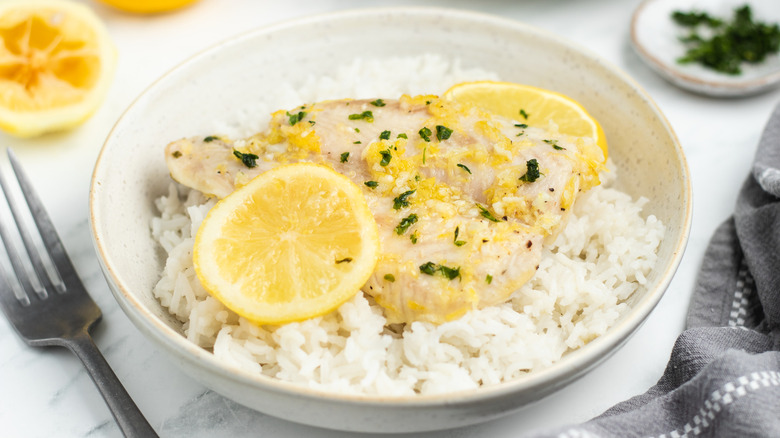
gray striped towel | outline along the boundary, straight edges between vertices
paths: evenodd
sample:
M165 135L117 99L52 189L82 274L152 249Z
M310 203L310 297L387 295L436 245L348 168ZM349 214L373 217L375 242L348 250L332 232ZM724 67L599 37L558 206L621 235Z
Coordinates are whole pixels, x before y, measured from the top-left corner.
M662 378L645 393L615 405L599 416L583 424L533 433L534 437L580 438L591 437L780 437L780 104L770 117L759 144L752 171L740 192L734 214L717 229L708 246L697 280L687 319L687 328L677 339Z

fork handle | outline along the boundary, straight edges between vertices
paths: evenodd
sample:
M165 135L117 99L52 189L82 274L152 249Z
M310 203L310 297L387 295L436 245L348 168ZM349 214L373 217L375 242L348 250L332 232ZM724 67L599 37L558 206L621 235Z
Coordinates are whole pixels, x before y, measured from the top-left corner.
M158 436L136 405L119 380L87 331L85 331L71 338L65 340L65 346L69 349L82 361L94 383L95 383L104 399L124 436L129 437L154 437Z

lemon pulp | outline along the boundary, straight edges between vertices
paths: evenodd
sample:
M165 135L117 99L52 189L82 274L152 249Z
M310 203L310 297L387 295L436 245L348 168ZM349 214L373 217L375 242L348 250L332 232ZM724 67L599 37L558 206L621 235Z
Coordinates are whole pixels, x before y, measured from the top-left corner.
M116 51L103 24L92 11L83 5L63 0L31 0L27 1L12 1L0 3L0 72L0 128L19 137L30 137L53 131L70 128L81 123L91 115L103 99L112 79L116 63Z

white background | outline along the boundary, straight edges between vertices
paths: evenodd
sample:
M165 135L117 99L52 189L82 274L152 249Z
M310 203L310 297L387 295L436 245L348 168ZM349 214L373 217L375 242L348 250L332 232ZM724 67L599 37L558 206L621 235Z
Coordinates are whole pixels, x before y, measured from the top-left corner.
M708 240L717 225L730 216L738 191L748 172L761 131L780 94L777 90L758 96L739 99L715 99L691 94L668 84L644 65L630 48L628 34L631 15L638 2L625 0L405 1L320 1L202 0L188 8L174 13L154 16L127 15L90 0L82 0L104 20L119 51L118 71L106 101L91 119L74 131L26 141L0 134L0 146L14 148L46 205L81 276L105 316L93 336L124 385L161 436L175 437L246 436L289 437L341 437L353 435L294 424L249 410L210 391L183 374L134 327L117 306L99 270L90 238L87 199L92 168L107 133L125 108L157 77L198 51L243 31L293 18L337 10L414 4L476 10L511 18L551 31L586 47L628 73L647 90L670 121L683 146L693 176L694 210L691 238L681 266L666 295L638 333L613 356L583 378L545 400L494 422L424 435L434 437L515 437L529 430L586 421L617 402L646 391L661 375L676 337L682 331L695 277ZM116 437L121 435L100 395L76 358L63 349L31 349L22 343L4 318L0 318L0 435L11 437Z

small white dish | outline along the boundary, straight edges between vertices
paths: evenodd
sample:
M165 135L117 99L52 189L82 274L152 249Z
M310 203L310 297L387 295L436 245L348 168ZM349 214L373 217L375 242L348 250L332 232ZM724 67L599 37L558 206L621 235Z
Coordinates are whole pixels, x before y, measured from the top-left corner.
M764 62L757 64L742 64L742 74L736 75L723 74L695 63L679 64L676 60L685 54L686 48L678 39L687 32L672 20L671 16L674 11L701 11L720 18L731 19L735 8L746 4L745 0L723 0L715 2L700 0L644 0L635 11L631 23L631 42L636 51L645 62L667 80L680 87L697 93L719 97L735 97L753 95L772 89L780 84L780 55L769 55ZM766 23L780 23L780 5L777 0L751 0L749 4L752 10L754 19Z

